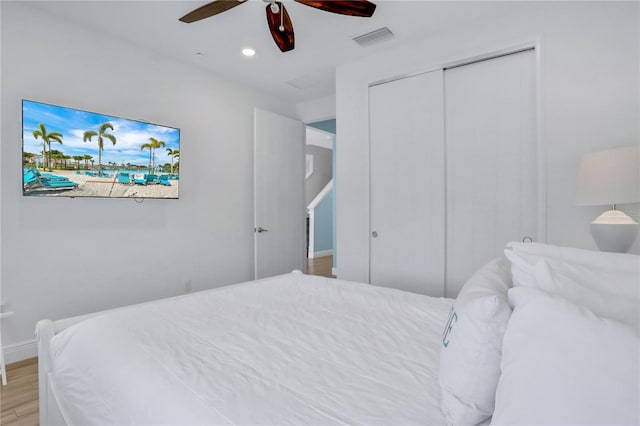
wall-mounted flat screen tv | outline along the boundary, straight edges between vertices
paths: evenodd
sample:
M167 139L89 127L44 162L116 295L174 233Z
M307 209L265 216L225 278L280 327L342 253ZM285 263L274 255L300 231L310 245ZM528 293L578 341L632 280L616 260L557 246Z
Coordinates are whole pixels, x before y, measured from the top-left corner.
M22 132L23 194L27 196L50 196L122 198L148 198L179 199L180 161L180 130L176 128L48 104L26 100L22 100Z

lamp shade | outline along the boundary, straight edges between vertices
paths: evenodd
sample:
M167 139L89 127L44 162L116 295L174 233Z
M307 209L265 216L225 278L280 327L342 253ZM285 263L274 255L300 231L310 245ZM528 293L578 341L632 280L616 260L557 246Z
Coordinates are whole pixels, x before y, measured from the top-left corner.
M610 205L640 202L640 148L636 146L629 146L600 151L587 154L583 157L579 170L576 200L576 205Z

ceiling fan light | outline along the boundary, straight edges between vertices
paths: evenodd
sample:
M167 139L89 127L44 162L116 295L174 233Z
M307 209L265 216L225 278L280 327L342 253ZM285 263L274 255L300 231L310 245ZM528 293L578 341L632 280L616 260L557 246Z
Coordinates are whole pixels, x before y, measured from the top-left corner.
M270 4L271 12L274 14L278 14L280 11L278 4L275 2L271 2Z

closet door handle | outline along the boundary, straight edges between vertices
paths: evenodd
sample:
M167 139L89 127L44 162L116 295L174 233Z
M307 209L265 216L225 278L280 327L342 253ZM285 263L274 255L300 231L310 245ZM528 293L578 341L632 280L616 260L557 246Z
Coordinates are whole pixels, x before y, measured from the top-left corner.
M376 231L372 231L371 234L371 235L373 238L377 238L378 237L378 233Z

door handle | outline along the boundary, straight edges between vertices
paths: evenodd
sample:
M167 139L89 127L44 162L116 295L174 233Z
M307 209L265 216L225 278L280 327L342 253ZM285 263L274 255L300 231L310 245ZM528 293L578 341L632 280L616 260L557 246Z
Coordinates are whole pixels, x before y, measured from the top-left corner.
M371 235L373 238L377 238L378 237L378 233L375 231L374 230L371 234Z
M268 232L268 230L261 227L257 227L259 228L255 228L254 231L259 233Z

